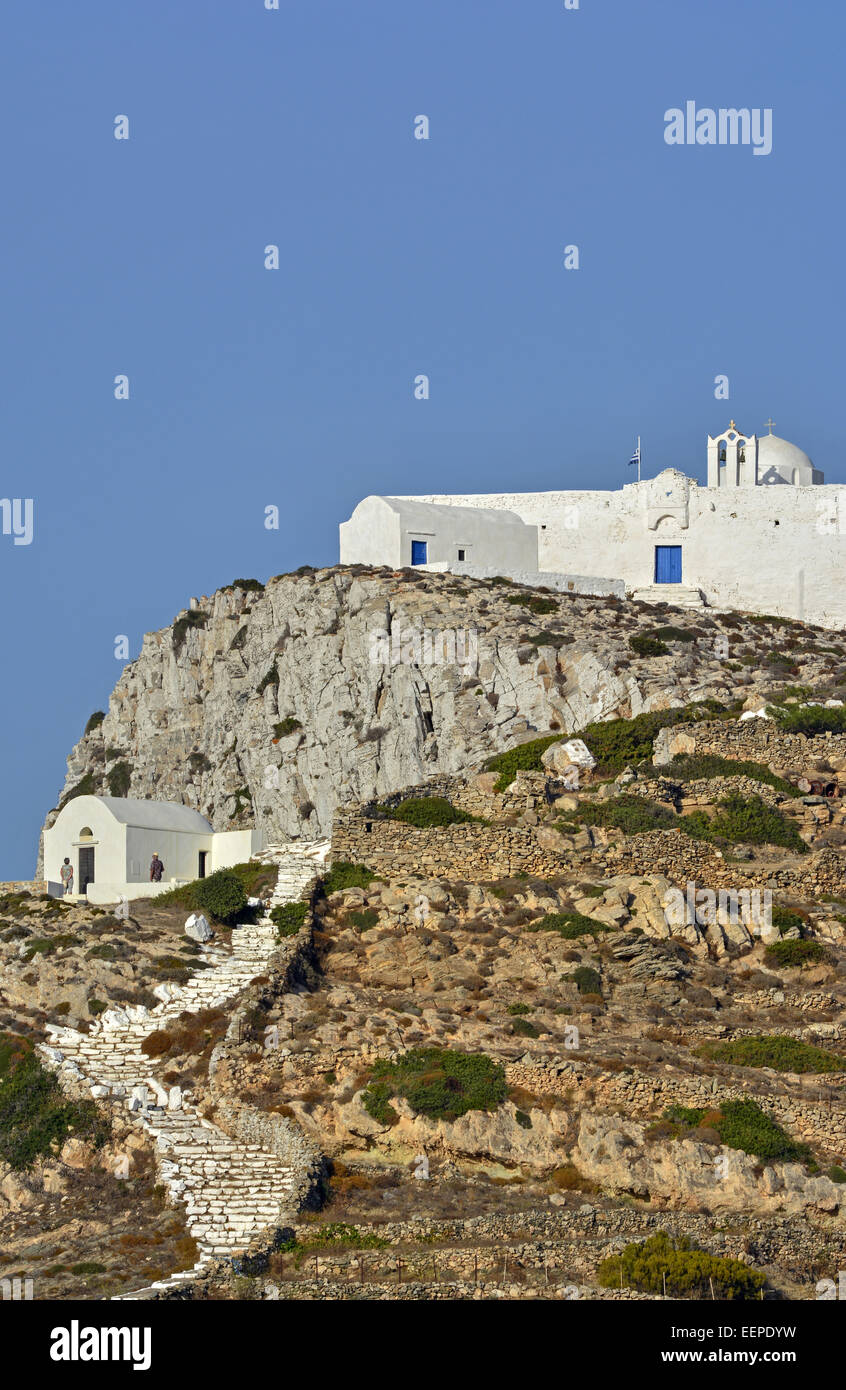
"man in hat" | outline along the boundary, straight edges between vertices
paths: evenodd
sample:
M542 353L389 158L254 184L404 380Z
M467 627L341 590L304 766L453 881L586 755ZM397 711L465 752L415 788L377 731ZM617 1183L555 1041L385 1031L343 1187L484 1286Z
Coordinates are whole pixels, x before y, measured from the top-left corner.
M158 883L161 881L164 871L164 867L163 863L159 857L157 851L154 850L150 867L150 881Z

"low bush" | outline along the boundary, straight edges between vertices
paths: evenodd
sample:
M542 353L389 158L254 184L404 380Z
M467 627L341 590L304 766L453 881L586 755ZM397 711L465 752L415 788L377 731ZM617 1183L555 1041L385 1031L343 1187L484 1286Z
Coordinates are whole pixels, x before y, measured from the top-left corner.
M327 896L353 887L365 889L377 878L376 873L365 866L347 861L336 861L324 876L322 882L323 893Z
M651 635L660 640L668 641L687 642L692 642L696 640L697 632L669 625L654 630Z
M824 734L829 732L838 733L846 732L846 706L828 709L821 706L792 705L790 706L770 706L768 712L774 716L780 728L785 731L804 734L810 736Z
M807 963L821 962L828 959L828 953L819 942L808 940L789 940L770 943L765 952L766 962L785 969L799 967Z
M209 620L210 615L206 612L198 609L190 610L174 622L172 630L172 642L174 653L179 656L191 629L205 627Z
M495 790L501 792L506 790L514 780L518 771L539 771L543 770L542 755L552 744L561 740L560 732L549 735L520 744L514 748L490 758L485 764L486 770L499 772L499 776L495 785Z
M661 656L669 653L670 649L665 643L658 638L643 634L637 634L629 637L629 646L636 655L643 657Z
M389 1102L393 1096L402 1096L415 1113L434 1119L451 1121L470 1110L493 1111L506 1099L507 1089L503 1067L483 1054L474 1054L432 1047L412 1050L394 1060L380 1060L373 1068L373 1081L364 1098L368 1113L374 1114L373 1105L384 1114L391 1109Z
M730 712L727 706L712 698L685 706L640 714L630 719L621 719L594 722L582 729L577 736L585 742L596 759L600 774L616 773L628 766L651 761L654 741L660 729L702 720L728 717Z
M107 775L107 782L110 796L118 798L125 798L130 790L132 770L131 764L126 761L121 761L112 766Z
M580 995L601 995L601 978L599 974L592 966L580 966L575 970L570 978L576 983Z
M846 1058L788 1036L775 1035L747 1036L724 1042L704 1044L699 1050L701 1056L735 1065L771 1068L782 1072L819 1074L846 1070Z
M798 931L800 939L804 936L805 926L805 921L801 914L777 904L771 908L771 924L778 930L780 937L785 937L792 931Z
M664 1118L673 1127L676 1137L683 1137L686 1130L696 1129L704 1125L716 1131L723 1145L743 1151L765 1162L807 1162L812 1158L809 1145L793 1140L752 1098L722 1102L717 1110L691 1109L671 1105L664 1113Z
M89 718L85 725L83 737L87 736L102 724L106 716L104 711L95 711Z
M695 780L722 777L744 776L770 786L791 797L801 796L798 788L772 772L766 765L750 760L736 760L713 754L679 754L670 762L655 770L662 777L683 783Z
M395 807L380 807L390 819L397 820L417 828L446 827L454 824L471 822L478 819L462 809L454 807L446 798L433 796L407 799Z
M379 914L374 908L367 908L362 910L352 911L348 914L348 920L351 926L355 927L360 932L364 932L371 929L377 925L379 920Z
M62 1092L55 1076L43 1068L30 1040L16 1035L0 1033L0 1159L15 1170L28 1169L38 1157L51 1155L70 1134L89 1141L98 1149L106 1142L110 1133L110 1126L93 1101L70 1101Z
M301 722L293 716L287 716L286 718L274 724L273 728L274 736L277 739L285 737L302 728Z
M573 812L567 813L562 817L561 827L565 832L569 822L604 828L622 829L626 834L646 833L658 829L678 829L682 823L679 817L663 804L651 802L642 797L623 795L608 801L591 804L584 802Z
M247 905L247 895L241 877L230 869L221 869L206 878L197 880L194 886L194 896L199 909L215 918L219 922L228 923L234 921Z
M296 935L303 925L309 910L309 904L305 902L293 902L277 905L271 910L270 917L277 929L276 935L278 940Z
M627 1245L620 1255L611 1255L599 1263L597 1281L602 1288L618 1288L622 1285L656 1295L665 1293L670 1297L715 1298L732 1301L757 1299L766 1281L764 1274L739 1260L712 1255L694 1246L688 1237L672 1239L664 1232L659 1232L642 1241Z
M743 797L736 793L731 793L718 803L715 814L710 817L704 812L696 811L679 819L679 828L694 838L713 842L723 840L730 843L767 844L783 847L799 854L808 853L808 847L793 822L776 809L768 806L757 796Z

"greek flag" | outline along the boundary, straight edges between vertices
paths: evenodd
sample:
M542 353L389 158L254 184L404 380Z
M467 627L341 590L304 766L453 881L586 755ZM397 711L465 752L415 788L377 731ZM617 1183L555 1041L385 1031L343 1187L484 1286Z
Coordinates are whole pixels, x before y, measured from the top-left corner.
M639 464L640 460L640 446L638 446L632 456L628 462L628 466L633 466Z

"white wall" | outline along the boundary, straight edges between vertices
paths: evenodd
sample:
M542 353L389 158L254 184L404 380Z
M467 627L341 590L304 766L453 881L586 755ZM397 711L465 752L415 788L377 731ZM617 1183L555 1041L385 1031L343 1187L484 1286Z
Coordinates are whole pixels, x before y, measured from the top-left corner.
M359 503L349 520L340 525L340 559L342 564L388 565L398 568L412 565L412 540L427 542L427 565L444 567L458 563L459 550L463 550L467 565L499 567L496 572L509 575L513 572L535 572L538 568L538 536L533 524L525 525L521 518L500 515L506 509L474 506L461 510L456 499L442 500L440 507L420 506L420 499L370 496Z
M711 490L687 479L683 488L675 471L612 491L578 491L421 498L417 500L468 507L508 509L539 527L539 569L584 574L598 573L624 579L628 591L653 585L655 544L682 545L682 585L699 588L711 605L799 618L828 627L846 625L846 487L834 485L800 487L782 486ZM673 493L666 501L666 514L660 520L662 493ZM673 586L661 585L669 602Z
M44 873L48 879L58 879L64 857L69 857L74 869L74 892L79 890L79 849L80 831L87 826L93 833L93 839L84 842L93 846L95 858L95 876L106 881L120 882L126 878L126 829L96 797L86 796L72 799L59 814L55 822L44 834Z
M154 849L164 864L163 880L193 881L199 874L199 851L208 851L207 866L211 863L213 837L211 833L197 833L181 830L166 830L127 826L127 853L125 878L128 883L141 882L150 885L150 865ZM98 872L94 875L98 879L105 876Z
M237 830L228 832L217 832L213 835L211 865L209 872L247 862L255 854L259 853L264 848L264 833L260 830Z

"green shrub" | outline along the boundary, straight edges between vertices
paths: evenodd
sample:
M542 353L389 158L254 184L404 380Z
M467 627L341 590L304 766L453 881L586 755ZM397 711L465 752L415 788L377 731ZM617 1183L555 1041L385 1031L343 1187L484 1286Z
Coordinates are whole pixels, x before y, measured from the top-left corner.
M655 770L662 777L683 783L694 780L721 777L744 776L773 787L787 796L796 797L801 795L798 788L772 772L766 765L750 760L736 760L713 754L679 754L669 763Z
M642 634L638 634L629 637L629 646L636 655L643 657L650 657L668 654L670 650L663 641L657 638Z
M580 994L601 994L601 978L599 974L594 968L584 965L577 968L570 977L576 984Z
M210 771L213 765L205 753L199 751L195 751L190 754L187 760L192 773L200 773Z
M302 728L301 722L293 716L288 716L284 719L274 724L273 728L274 736L277 739L285 737Z
M524 1018L514 1018L512 1025L512 1031L515 1035L533 1038L538 1038L540 1035L539 1029L530 1021Z
M252 591L260 593L264 591L264 585L259 581L255 579L236 579L229 585L224 587L232 589L240 589L246 591Z
M379 920L379 914L374 908L369 908L358 911L351 911L348 916L349 923L361 932L369 930L376 926Z
M278 687L280 679L275 659L256 688L256 694L263 694L265 690L272 686Z
M69 933L59 933L49 938L30 938L23 952L23 959L30 962L36 954L48 956L65 949L81 944L81 938Z
M104 711L95 711L91 715L86 723L83 736L87 736L102 724L106 716Z
M804 936L805 928L805 920L799 913L786 908L780 905L774 905L771 910L771 923L778 931L780 936L783 937L793 930L798 930L800 939Z
M130 788L132 769L130 764L124 760L114 765L107 774L107 780L110 796L122 798L126 796Z
M376 874L365 866L346 861L336 861L332 866L328 873L324 875L322 882L323 890L326 896L354 887L365 889L377 878Z
M695 1247L687 1237L672 1239L664 1232L659 1232L640 1242L627 1245L621 1254L608 1257L599 1263L598 1284L606 1288L619 1288L621 1284L647 1293L662 1294L677 1298L688 1296L707 1298L714 1296L722 1300L749 1300L757 1298L766 1281L764 1275L739 1260L715 1256Z
M240 876L229 869L221 869L206 878L198 880L192 886L197 907L221 922L231 922L243 911L247 904L247 894Z
M793 1140L776 1121L764 1113L756 1102L749 1099L722 1102L717 1110L691 1109L672 1104L664 1113L664 1118L676 1128L676 1137L684 1137L686 1131L698 1128L704 1121L708 1127L716 1130L723 1145L740 1150L758 1158L762 1161L807 1162L811 1157L810 1146Z
M820 962L828 959L828 953L819 942L808 940L788 940L773 943L766 948L765 961L781 968L795 968L810 962Z
M674 829L680 826L680 818L666 806L636 796L622 795L606 802L598 802L594 804L581 803L577 809L562 818L562 827L566 827L568 821L597 827L622 829L626 834L645 833L658 829Z
M532 1012L532 1008L524 1003L516 1003L507 1006L506 1011L509 1015L517 1017L526 1015Z
M846 1171L840 1165L834 1164L827 1170L826 1175L833 1183L840 1184L846 1183Z
M447 799L435 796L407 799L394 808L384 807L380 808L391 818L417 828L440 827L469 822L478 819L466 812L453 806Z
M483 1054L475 1054L430 1047L411 1050L393 1061L381 1060L373 1068L374 1085L369 1088L370 1095L378 1084L378 1104L386 1106L391 1096L403 1096L414 1112L431 1118L450 1121L471 1110L493 1111L506 1099L507 1089L503 1067Z
M271 910L270 918L277 928L277 940L296 935L303 925L309 910L309 904L305 902L293 902L277 905Z
M397 1113L390 1104L390 1100L393 1093L391 1086L386 1082L374 1082L362 1093L362 1103L367 1113L380 1124L392 1125L398 1121L399 1117Z
M596 759L601 774L621 772L627 765L651 761L654 741L661 728L728 716L728 708L716 700L708 699L686 706L641 714L629 719L621 719L593 722L576 735L585 742Z
M553 931L566 939L575 939L584 935L594 936L599 932L609 930L608 926L604 923L578 912L569 912L548 914L529 926L528 930L532 932Z
M700 1054L714 1060L742 1066L771 1068L782 1072L819 1074L846 1070L846 1059L836 1054L823 1050L791 1037L776 1035L747 1036L724 1042L704 1044L699 1050Z
M208 623L210 614L198 609L189 611L174 622L172 630L172 642L174 653L178 656L184 645L190 630L194 628L202 628Z
M671 625L655 629L651 635L660 640L668 641L687 642L692 642L696 640L696 633L687 629L679 628Z
M723 1144L749 1153L763 1161L806 1162L811 1158L810 1146L794 1140L751 1099L724 1102L720 1106L721 1118L716 1126Z
M28 1169L38 1157L50 1155L71 1134L90 1141L99 1149L109 1137L110 1126L93 1101L73 1101L64 1096L54 1075L43 1068L30 1040L12 1034L0 1034L0 1159L16 1170Z
M542 755L552 744L561 741L562 737L561 733L555 733L519 745L503 753L494 756L485 763L486 770L500 772L494 789L501 792L506 790L514 780L518 771L543 771Z
M57 809L61 810L72 800L84 795L96 795L98 788L96 779L92 772L87 772L60 800Z
M694 838L710 841L724 840L732 843L769 844L783 847L801 855L809 850L795 825L776 809L769 807L757 796L743 797L736 793L729 793L718 805L715 813L711 818L699 810L679 819L679 828Z
M824 734L828 732L839 733L846 731L846 707L827 709L821 706L790 705L792 706L771 706L768 710L775 718L780 728L788 732L801 733L810 736Z

